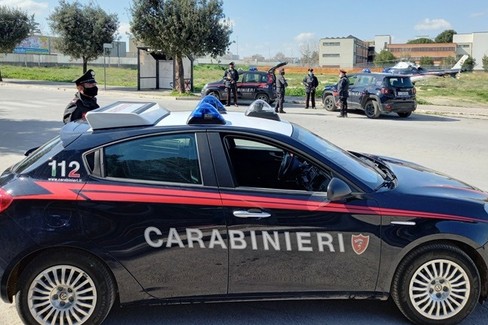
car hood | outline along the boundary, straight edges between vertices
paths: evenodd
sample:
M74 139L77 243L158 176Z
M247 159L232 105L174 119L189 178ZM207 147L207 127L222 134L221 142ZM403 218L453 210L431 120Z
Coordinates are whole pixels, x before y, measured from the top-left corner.
M398 179L396 190L403 192L404 194L419 195L442 198L473 201L477 201L480 203L488 203L488 193L481 190L473 186L444 174L411 162L388 157L381 157L375 156L386 163L391 169Z

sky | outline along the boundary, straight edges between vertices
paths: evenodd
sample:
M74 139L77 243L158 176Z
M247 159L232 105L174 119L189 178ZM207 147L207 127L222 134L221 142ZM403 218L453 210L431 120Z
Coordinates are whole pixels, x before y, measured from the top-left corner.
M403 4L399 1L371 0L367 1L360 0L223 0L223 11L233 30L229 40L233 42L229 49L233 54L238 54L241 58L259 54L267 58L274 57L278 52L290 57L300 57L304 47L318 46L319 38L330 37L345 37L352 35L364 41L373 40L375 35L391 35L393 43L403 43L419 37L435 38L438 34L447 29L454 29L458 34L488 31L488 2L484 0L409 0ZM18 8L35 15L35 19L44 35L53 35L46 20L55 7L59 5L59 0L0 0L0 5ZM122 41L127 41L131 17L129 9L133 0L77 0L82 4L96 3L109 14L117 14L120 22L119 33Z

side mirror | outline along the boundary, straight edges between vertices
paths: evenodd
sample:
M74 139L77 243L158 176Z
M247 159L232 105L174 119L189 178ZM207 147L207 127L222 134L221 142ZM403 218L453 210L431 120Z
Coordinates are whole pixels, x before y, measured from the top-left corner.
M332 178L327 187L327 194L328 200L333 201L339 201L343 200L352 195L352 191L348 185L343 181L339 179L334 177L335 178Z

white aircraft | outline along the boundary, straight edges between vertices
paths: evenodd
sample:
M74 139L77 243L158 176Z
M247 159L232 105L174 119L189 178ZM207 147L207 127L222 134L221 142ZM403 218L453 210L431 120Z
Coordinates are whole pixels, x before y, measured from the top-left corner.
M386 68L382 71L386 73L408 75L411 77L412 82L429 77L440 77L447 76L456 77L461 71L462 66L466 60L469 56L464 54L455 65L450 69L438 69L428 70L412 62L398 62L394 67Z

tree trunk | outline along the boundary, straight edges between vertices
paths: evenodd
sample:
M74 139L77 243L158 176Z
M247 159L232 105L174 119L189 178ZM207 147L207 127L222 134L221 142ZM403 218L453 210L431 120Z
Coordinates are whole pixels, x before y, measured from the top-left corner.
M86 73L87 69L87 59L84 57L82 57L83 63L83 74Z
M0 70L0 82L2 82L3 81L1 73L1 68Z
M184 73L183 61L182 56L178 55L176 55L174 59L175 59L175 90L176 90L181 93L185 92Z

